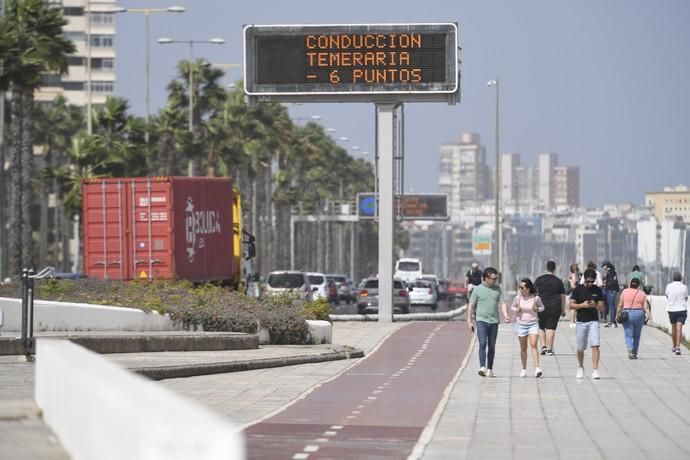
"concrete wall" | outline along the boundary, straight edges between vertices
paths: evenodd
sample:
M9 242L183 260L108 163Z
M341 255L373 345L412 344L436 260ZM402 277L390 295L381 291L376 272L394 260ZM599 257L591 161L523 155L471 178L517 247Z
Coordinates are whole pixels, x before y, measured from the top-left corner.
M652 317L655 324L661 327L670 333L671 327L666 309L667 303L667 298L664 296L651 296L649 297L652 313ZM688 339L690 332L690 327L686 321L686 323L683 328L683 338Z
M61 331L116 330L123 331L182 330L181 326L176 327L168 317L155 312L147 313L137 309L74 303L47 301L34 301L34 332L43 331ZM4 322L3 331L21 331L21 300L17 299L0 297L0 308L4 314Z
M191 459L199 460L214 459L245 459L244 439L240 430L225 419L192 401L183 398L161 385L127 371L94 353L68 341L45 339L37 343L36 374L36 402L43 412L43 420L57 435L66 451L75 459L135 459L164 460Z

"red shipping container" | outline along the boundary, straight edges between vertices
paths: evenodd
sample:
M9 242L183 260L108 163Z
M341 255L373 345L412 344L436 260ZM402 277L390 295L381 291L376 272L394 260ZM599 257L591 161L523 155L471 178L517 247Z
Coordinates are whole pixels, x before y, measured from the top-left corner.
M84 180L82 186L82 210L84 246L84 270L87 277L107 279L128 280L137 278L160 279L186 279L192 281L224 281L233 279L237 269L233 257L233 237L232 182L230 178L177 177L154 178L113 178Z

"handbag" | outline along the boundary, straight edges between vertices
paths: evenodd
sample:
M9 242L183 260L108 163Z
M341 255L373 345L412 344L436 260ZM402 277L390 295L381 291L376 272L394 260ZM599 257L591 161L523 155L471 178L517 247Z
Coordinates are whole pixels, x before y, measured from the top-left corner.
M616 317L616 321L621 324L625 323L629 318L628 310L622 309L621 310Z

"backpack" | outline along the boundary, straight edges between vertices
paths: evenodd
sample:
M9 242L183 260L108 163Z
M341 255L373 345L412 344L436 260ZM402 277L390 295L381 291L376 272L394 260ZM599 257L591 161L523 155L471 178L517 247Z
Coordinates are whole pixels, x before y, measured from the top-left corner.
M619 291L620 287L618 279L615 270L608 270L607 275L606 273L605 288L608 290L615 291Z
M469 270L466 275L469 280L470 284L477 286L482 283L482 272L478 270L477 271Z

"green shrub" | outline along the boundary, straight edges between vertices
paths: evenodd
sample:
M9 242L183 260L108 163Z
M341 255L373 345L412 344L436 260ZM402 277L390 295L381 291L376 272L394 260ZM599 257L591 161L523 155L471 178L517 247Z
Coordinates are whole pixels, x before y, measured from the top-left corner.
M323 306L315 302L302 308L303 304L296 296L287 294L274 296L262 302L226 288L209 283L196 286L187 281L169 280L154 281L146 280L122 281L89 279L77 280L66 280L45 279L36 282L36 299L118 306L167 313L173 322L189 330L196 330L256 333L260 325L269 332L271 344L308 344L309 334L306 318L320 319L323 315ZM21 297L20 284L0 285L0 297Z
M307 303L303 306L303 310L305 317L309 320L317 320L330 321L330 314L331 308L329 302L325 299L321 298L314 301Z

